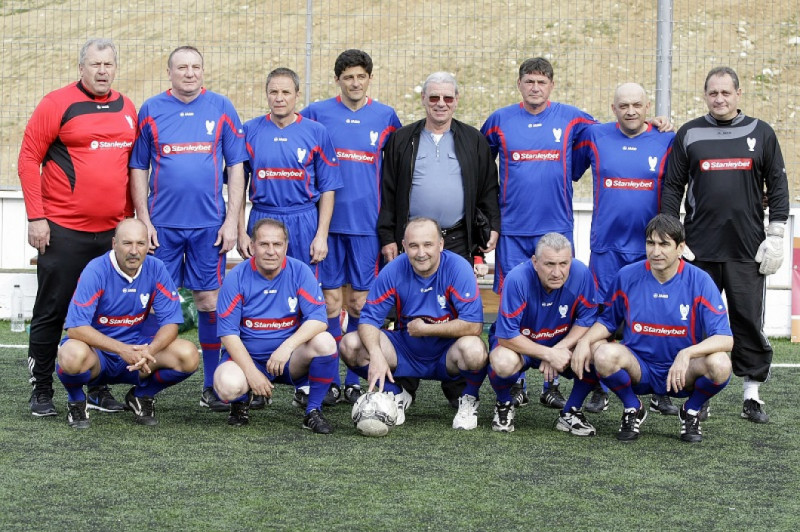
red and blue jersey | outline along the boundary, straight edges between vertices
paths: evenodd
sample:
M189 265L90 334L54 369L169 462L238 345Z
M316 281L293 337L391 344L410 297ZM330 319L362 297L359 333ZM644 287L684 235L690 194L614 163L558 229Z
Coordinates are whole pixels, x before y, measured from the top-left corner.
M608 291L603 310L598 320L611 334L624 322L622 343L647 363L668 372L679 350L696 344L711 336L720 335L732 336L727 313L718 289L707 273L681 260L676 275L663 285L651 274L649 261L636 262L621 269Z
M136 277L131 278L118 268L113 250L90 261L82 273L69 306L65 325L66 329L83 326L90 326L109 337L129 345L133 345L148 342L153 329L144 325L151 313L155 314L158 326L184 323L177 289L163 263L155 257L146 256Z
M283 212L304 209L317 202L321 193L341 189L343 185L335 151L325 126L296 114L296 121L283 128L278 127L267 115L247 121L244 127L250 177L249 192L254 208L267 210L278 208Z
M362 310L360 321L381 328L392 307L396 309L397 319L396 330L406 329L409 322L417 318L429 323L443 323L457 319L474 323L483 323L483 307L477 282L471 266L463 257L446 250L441 253L440 263L437 271L425 279L415 272L407 255L401 254L382 269L369 291L366 303ZM427 352L440 352L452 343L452 338L424 337L408 337L411 350L423 356Z
M543 287L531 259L515 267L506 277L498 314L493 333L497 338L512 339L521 335L541 345L552 347L567 335L573 325L589 327L595 323L598 310L595 285L589 269L579 261L573 258L567 280L561 288L547 292Z
M353 111L341 102L341 96L313 103L299 113L324 125L330 135L338 160L344 187L336 193L334 209L329 232L354 235L375 235L380 201L380 189L382 158L382 151L389 137L401 124L395 112L391 107L370 99L360 109Z
M674 133L660 133L649 124L646 131L631 139L621 132L617 122L597 124L584 129L576 138L574 158L573 177L578 179L590 163L592 168L594 201L590 242L591 250L595 252L612 251L643 255L645 251L644 231L647 224L659 211L663 181L666 175L667 161L675 135Z
M239 264L226 275L219 293L217 305L217 332L220 337L231 335L239 336L253 359L264 360L300 327L306 320L316 320L327 324L327 313L321 289L311 270L306 264L287 256L281 269L274 279L269 280L258 271L254 258Z
M536 236L550 232L571 233L574 227L572 204L573 193L572 176L572 157L575 138L587 126L596 122L592 116L572 106L549 101L547 107L539 114L530 114L521 103L501 108L491 114L480 130L486 137L494 155L499 155L499 171L501 222L501 234L512 236Z
M225 220L225 203L222 195L223 181L223 163L232 166L247 160L241 122L230 100L219 94L203 89L197 98L186 104L174 96L170 90L148 99L139 111L140 133L134 145L130 163L131 168L151 170L148 203L150 219L155 226L178 228L217 227Z

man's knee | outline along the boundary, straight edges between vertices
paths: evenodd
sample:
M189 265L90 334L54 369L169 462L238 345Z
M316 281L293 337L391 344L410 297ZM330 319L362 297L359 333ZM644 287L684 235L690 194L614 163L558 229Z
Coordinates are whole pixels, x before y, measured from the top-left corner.
M713 382L718 383L724 382L730 377L732 369L730 358L728 356L726 352L719 352L706 356L706 363L707 375Z
M480 337L474 336L467 336L459 339L456 345L460 354L463 363L466 369L472 371L480 369L486 366L488 362L488 357L485 346Z
M57 355L58 364L62 371L71 374L81 373L87 365L87 360L93 353L92 349L85 343L78 340L70 339L58 348Z
M601 376L606 377L614 373L620 369L619 352L617 348L617 344L609 343L602 343L595 348L593 354L593 362L597 373Z
M202 291L193 291L193 296L195 305L198 311L203 312L212 312L216 310L218 290L204 290Z
M501 378L505 378L509 377L515 373L517 365L519 361L519 355L513 351L509 349L501 347L497 347L489 354L489 361L495 374Z
M335 288L333 289L324 289L323 293L327 310L328 319L338 316L341 311L343 303L342 292L342 288Z
M349 293L347 304L348 313L352 316L356 317L360 317L361 311L366 303L367 291L357 291L351 289Z
M339 353L343 362L349 366L356 366L360 365L361 359L359 355L362 350L362 344L359 336L357 332L351 332L343 336L339 344Z
M330 355L336 352L337 350L336 342L332 335L326 331L324 331L316 335L307 343L313 357Z
M177 367L174 369L187 373L191 373L197 370L199 365L199 357L197 347L191 342L181 339L175 339L170 346L170 350L174 353L177 360Z
M239 397L248 391L249 387L245 375L239 366L234 361L227 361L218 366L214 374L213 382L215 391L220 399L224 401L231 401Z

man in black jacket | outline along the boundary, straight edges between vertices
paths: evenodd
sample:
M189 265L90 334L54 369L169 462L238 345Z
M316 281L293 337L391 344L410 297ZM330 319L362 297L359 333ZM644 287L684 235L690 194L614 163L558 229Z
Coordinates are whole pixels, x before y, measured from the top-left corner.
M497 169L487 141L478 130L453 118L458 102L458 87L454 76L444 72L437 72L430 75L423 84L422 103L426 111L426 118L401 128L392 135L385 150L382 177L381 207L378 219L378 230L384 259L389 262L399 254L405 225L410 218L421 216L434 218L443 229L446 249L462 255L471 262L476 240L471 227L478 208L490 219L491 239L481 251L488 252L494 249L499 235L500 221L498 202Z
M473 222L478 208L488 219L492 233L486 246L478 249L482 252L493 251L499 236L500 223L497 174L495 159L485 138L478 130L453 118L458 102L458 86L454 77L447 72L436 72L428 76L422 87L422 103L426 112L426 118L401 128L393 133L385 149L382 172L381 205L378 220L378 230L382 255L387 263L400 254L405 225L413 217L427 217L436 220L442 228L445 249L461 255L472 263L477 246L477 235L473 234ZM456 406L465 382L461 380L442 383L443 390L451 405ZM419 384L419 379L402 378L398 383L413 396Z

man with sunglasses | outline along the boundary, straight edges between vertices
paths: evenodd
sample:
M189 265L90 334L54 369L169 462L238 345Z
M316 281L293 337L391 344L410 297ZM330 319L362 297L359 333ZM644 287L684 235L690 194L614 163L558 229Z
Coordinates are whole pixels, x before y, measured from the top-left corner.
M475 244L472 224L478 208L488 217L491 229L491 237L483 252L494 250L499 235L500 223L498 199L497 169L488 143L478 130L453 118L459 99L458 85L454 77L447 72L436 72L428 76L422 87L421 100L426 113L425 118L397 130L390 138L384 153L381 190L381 206L378 218L378 231L384 259L388 262L398 257L406 224L410 218L425 217L435 220L442 229L444 249L459 254L471 263ZM452 406L456 406L465 383L445 381L441 386ZM403 381L403 387L413 395L419 381Z

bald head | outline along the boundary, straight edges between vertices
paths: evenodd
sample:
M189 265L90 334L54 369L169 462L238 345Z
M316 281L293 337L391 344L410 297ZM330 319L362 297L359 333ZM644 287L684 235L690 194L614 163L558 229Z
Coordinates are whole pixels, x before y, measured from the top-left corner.
M134 277L146 258L149 247L149 239L147 226L141 221L137 219L129 218L121 221L117 226L112 242L112 246L116 259L118 265L123 272L132 277Z
M634 137L642 133L647 130L647 126L646 122L650 104L649 99L646 92L642 86L636 83L624 83L617 87L611 107L618 121L619 127L621 132L629 137Z

